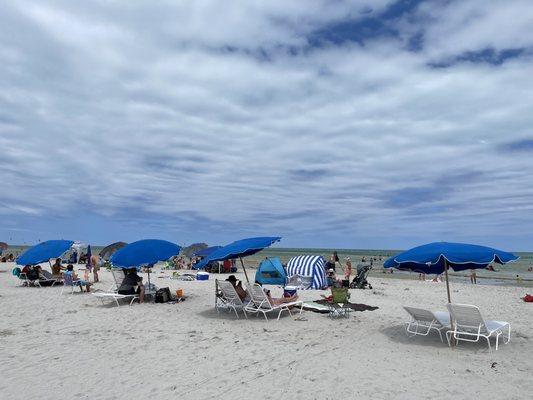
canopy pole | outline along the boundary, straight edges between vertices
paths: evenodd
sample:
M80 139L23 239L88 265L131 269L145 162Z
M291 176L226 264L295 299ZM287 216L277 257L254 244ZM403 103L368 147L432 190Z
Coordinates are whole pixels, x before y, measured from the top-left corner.
M449 269L448 265L448 261L444 258L445 275L448 303L451 303L451 298L449 284L448 269ZM454 331L454 324L451 313L450 311L450 323L451 331ZM452 348L452 350L455 346L455 340L452 333L450 344Z
M245 267L243 262L242 257L239 257L241 263L245 276L245 277L247 281L247 283L250 283Z

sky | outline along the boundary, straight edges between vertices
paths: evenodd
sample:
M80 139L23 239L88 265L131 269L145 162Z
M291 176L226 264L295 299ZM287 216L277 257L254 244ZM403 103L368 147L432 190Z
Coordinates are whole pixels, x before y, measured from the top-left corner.
M131 2L127 1L0 1L0 240L21 245L62 238L98 244L152 238L166 239L184 245L200 241L215 245L251 236L282 236L281 247L402 249L433 241L463 241L518 251L533 250L533 2L529 0L364 1L320 0L299 1L269 0Z

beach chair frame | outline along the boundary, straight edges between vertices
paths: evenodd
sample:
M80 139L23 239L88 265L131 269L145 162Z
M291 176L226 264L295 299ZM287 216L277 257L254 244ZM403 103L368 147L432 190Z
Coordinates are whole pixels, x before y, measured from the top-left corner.
M136 300L140 302L140 298L138 294L119 294L118 291L125 277L123 269L112 269L111 272L115 283L111 286L107 292L100 291L92 292L92 295L97 298L102 302L102 305L105 305L105 300L113 300L118 307L120 307L119 300L127 299L131 299L129 305L131 306Z
M220 291L219 293L216 293L216 298L215 307L218 313L222 309L226 309L229 311L233 310L237 318L239 317L237 310L239 309L243 311L245 317L247 320L247 313L246 315L245 305L237 293L231 282L227 281L223 281L215 280L216 286Z
M503 336L504 345L509 343L511 338L511 327L508 322L489 320L484 320L478 307L474 305L462 304L446 304L453 321L454 329L446 332L448 345L451 341L452 336L457 344L459 341L476 342L483 338L487 341L489 352L493 351L490 341L490 337L495 337L496 341L495 350L498 350L500 336Z
M258 283L253 284L247 283L247 287L250 298L250 302L245 305L244 309L246 312L259 314L261 312L267 321L268 321L267 313L278 311L277 321L279 320L283 311L287 311L292 316L291 308L294 307L300 306L300 310L298 315L301 315L303 308L303 301L297 301L289 303L285 303L278 305L272 305L262 287Z
M328 303L328 307L329 311L328 316L331 318L340 317L349 318L349 314L352 310L351 308L346 306L349 302L350 293L348 288L337 288L331 287L332 295L332 300Z
M405 329L408 337L421 336L428 336L431 331L433 330L438 332L441 342L443 342L443 338L442 333L450 328L449 315L447 312L434 312L424 309L415 307L403 306L404 310L411 316L411 320L406 323Z

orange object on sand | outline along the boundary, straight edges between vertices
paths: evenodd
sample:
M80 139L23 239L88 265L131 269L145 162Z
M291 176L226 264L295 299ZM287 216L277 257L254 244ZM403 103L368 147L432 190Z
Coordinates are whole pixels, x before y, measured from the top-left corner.
M176 296L179 298L183 297L183 289L179 288L181 289L177 289L176 292Z

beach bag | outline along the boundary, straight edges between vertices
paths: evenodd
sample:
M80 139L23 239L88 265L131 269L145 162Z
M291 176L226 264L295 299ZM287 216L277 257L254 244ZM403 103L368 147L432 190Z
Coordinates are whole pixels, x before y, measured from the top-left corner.
M170 301L171 299L170 288L166 287L157 290L155 296L155 303L165 303Z
M527 294L526 295L523 299L525 302L532 302L533 304L533 295Z

